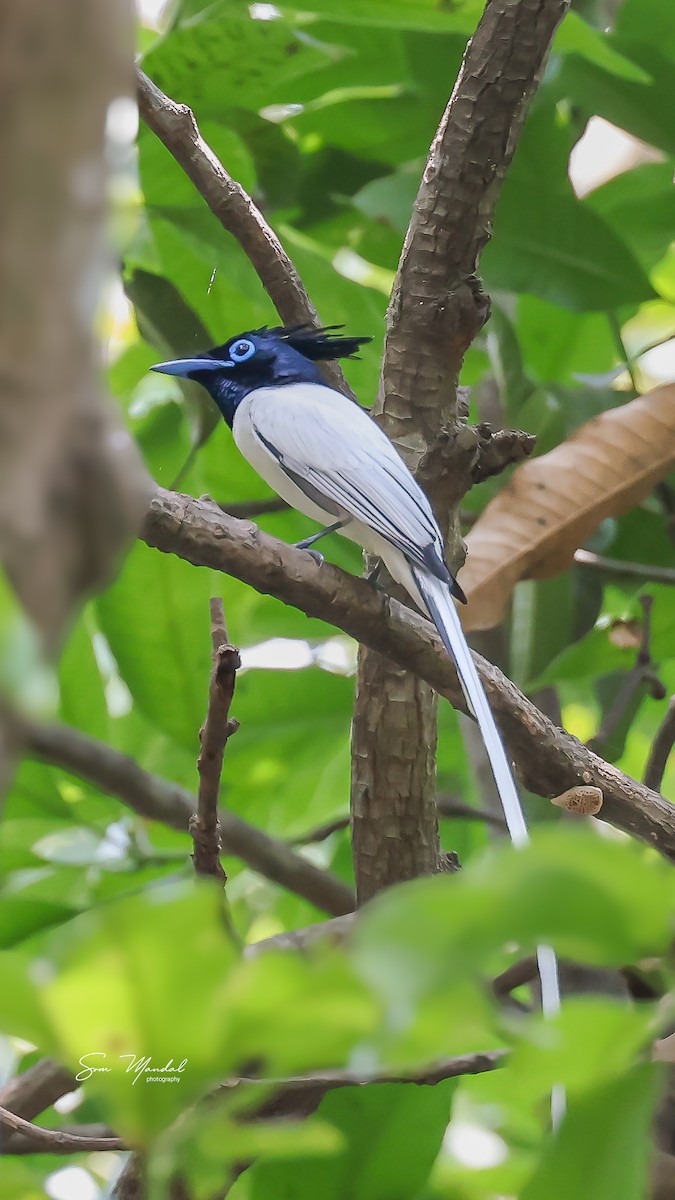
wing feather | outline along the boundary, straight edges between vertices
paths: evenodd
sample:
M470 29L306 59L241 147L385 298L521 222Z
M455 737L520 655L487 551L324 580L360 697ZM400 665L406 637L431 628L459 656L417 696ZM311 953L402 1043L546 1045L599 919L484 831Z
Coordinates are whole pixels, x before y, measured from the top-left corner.
M408 558L443 579L449 580L440 533L428 500L390 441L365 411L330 389L317 385L292 385L281 388L261 389L249 396L248 416L253 432L293 482L308 493L324 497L324 507L331 512L337 506L377 532Z

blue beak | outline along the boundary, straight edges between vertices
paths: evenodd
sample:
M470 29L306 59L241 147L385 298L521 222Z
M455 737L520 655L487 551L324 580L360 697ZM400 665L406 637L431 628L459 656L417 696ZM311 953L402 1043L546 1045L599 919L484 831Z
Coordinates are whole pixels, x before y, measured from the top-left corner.
M156 372L181 377L189 377L192 372L217 370L234 366L230 360L219 360L195 357L193 358L177 359L154 365L150 369Z

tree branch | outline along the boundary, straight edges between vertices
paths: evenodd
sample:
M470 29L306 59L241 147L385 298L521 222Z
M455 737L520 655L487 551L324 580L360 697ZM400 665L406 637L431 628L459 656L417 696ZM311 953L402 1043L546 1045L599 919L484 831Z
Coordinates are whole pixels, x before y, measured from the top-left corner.
M477 428L479 439L476 459L471 470L472 483L476 484L502 473L508 466L521 462L532 454L536 443L536 436L521 430L499 429L495 433L487 422L482 422Z
M220 570L315 617L320 617L409 671L418 674L462 712L467 710L454 668L429 622L394 600L375 591L365 580L353 577L326 562L320 566L308 555L265 534L251 523L227 518L214 503L158 490L147 515L142 536L147 544L197 565ZM502 733L523 783L532 791L549 798L581 783L599 787L604 797L603 818L675 859L675 807L588 750L573 736L555 726L499 670L476 655L475 659Z
M26 723L24 731L25 745L29 754L71 772L118 799L143 817L161 822L181 831L188 831L190 818L195 810L195 797L180 786L167 782L145 771L129 757L86 735L67 727ZM335 916L351 912L354 907L354 898L350 888L330 873L320 870L289 848L227 810L219 810L219 821L227 853L237 856L251 868L272 881L304 898L321 910Z
M17 1115L29 1120L38 1115L63 1096L77 1089L79 1085L73 1072L51 1059L43 1058L21 1074L12 1079L0 1089L0 1105L12 1110Z
M237 671L241 665L239 651L228 643L223 601L217 597L210 600L213 664L210 680L207 716L200 734L201 749L197 762L199 777L196 814L191 818L189 827L194 843L193 859L197 873L215 878L224 884L227 877L220 861L221 844L218 811L220 784L224 752L228 739L239 727L239 723L228 716L234 693Z
M461 802L456 797L448 795L437 795L436 802L436 808L438 816L447 819L458 819L479 821L496 827L502 830L507 830L503 818L486 811ZM309 830L303 834L294 837L288 841L288 845L304 845L320 843L326 840L335 833L349 828L350 822L350 816L343 816Z
M427 492L447 542L450 564L460 563L463 551L457 515L458 504L470 485L481 434L465 424L465 413L458 411L456 387L463 355L488 315L489 304L475 275L479 253L487 240L497 198L555 29L570 0L490 0L474 37L467 46L462 69L430 150L401 255L388 312L385 351L375 414ZM442 868L435 801L436 700L425 685L363 648L359 654L357 693L352 730L352 838L358 899L365 899L387 884ZM494 446L492 468L497 469L526 444Z
M140 114L147 127L158 137L183 169L223 228L234 236L242 247L284 323L319 326L321 322L295 267L278 238L248 194L230 175L201 136L193 112L187 105L177 103L165 95L138 67L136 71L137 95ZM332 386L346 394L351 395L338 362L327 362L321 364L326 378Z
M346 1070L325 1071L321 1073L275 1079L250 1077L239 1077L223 1083L217 1091L234 1089L244 1085L277 1086L288 1092L314 1087L327 1091L345 1087L362 1087L380 1084L409 1083L424 1086L433 1086L446 1079L489 1072L504 1066L508 1051L499 1049L449 1058L425 1068L404 1073L369 1073Z
M608 558L580 548L575 551L574 556L575 563L585 568L609 574L639 579L645 581L675 586L675 570L671 568L645 564L617 559Z
M42 1149L43 1152L54 1153L66 1153L104 1151L127 1151L130 1147L120 1138L107 1136L103 1137L82 1136L55 1129L47 1129L36 1125L16 1115L0 1105L0 1123L25 1136Z
M588 747L596 753L611 758L615 748L614 743L617 733L625 737L627 727L637 717L641 701L645 694L662 701L666 694L666 689L656 675L651 656L651 617L653 598L648 595L641 595L640 602L643 612L641 636L634 666L626 672L614 701L602 720L600 729L588 742Z
M651 748L644 774L644 782L646 786L652 788L656 791L660 790L667 763L675 741L675 696L671 696L666 714L658 730Z

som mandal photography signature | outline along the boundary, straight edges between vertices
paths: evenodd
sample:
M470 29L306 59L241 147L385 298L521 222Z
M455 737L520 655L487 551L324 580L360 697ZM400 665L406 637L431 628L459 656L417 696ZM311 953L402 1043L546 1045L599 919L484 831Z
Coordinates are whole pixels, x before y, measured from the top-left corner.
M126 1063L124 1073L134 1075L131 1081L133 1086L142 1078L147 1083L179 1083L188 1063L186 1058L176 1064L172 1058L161 1066L152 1062L149 1056L140 1056L128 1053L116 1056L120 1063ZM107 1061L108 1057L106 1052L90 1052L80 1057L79 1061L81 1069L75 1076L78 1082L84 1082L96 1074L111 1073L114 1069Z

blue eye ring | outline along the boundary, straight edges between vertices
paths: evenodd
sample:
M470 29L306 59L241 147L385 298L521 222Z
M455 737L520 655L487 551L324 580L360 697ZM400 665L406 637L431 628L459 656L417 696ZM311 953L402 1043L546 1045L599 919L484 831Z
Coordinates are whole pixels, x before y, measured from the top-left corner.
M229 356L236 365L245 362L255 355L257 349L255 345L251 340L244 338L239 338L229 347Z

